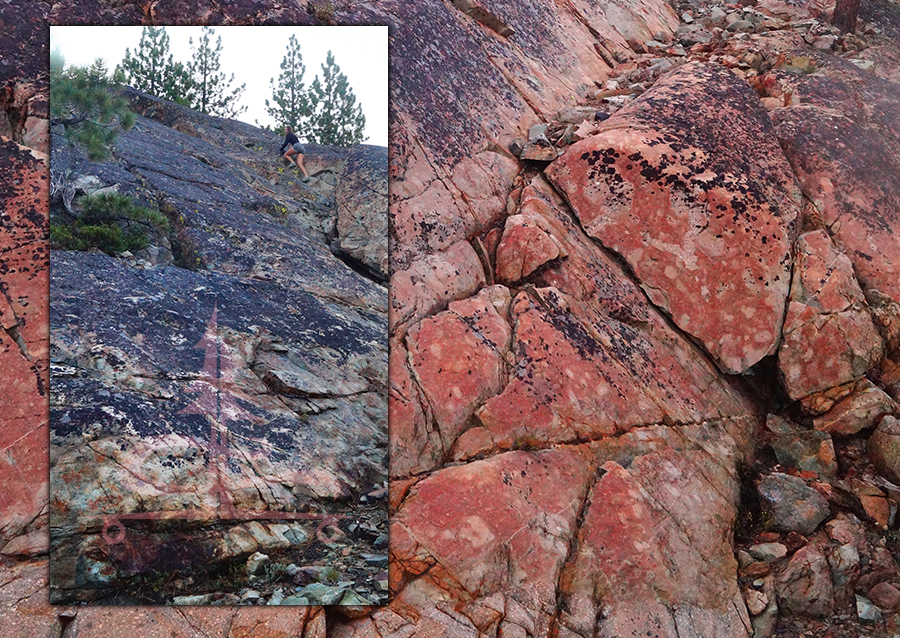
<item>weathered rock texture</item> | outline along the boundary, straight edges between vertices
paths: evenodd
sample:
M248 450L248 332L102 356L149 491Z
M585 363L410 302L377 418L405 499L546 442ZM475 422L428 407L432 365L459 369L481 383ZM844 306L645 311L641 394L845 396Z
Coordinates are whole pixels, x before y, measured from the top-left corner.
M817 3L764 0L752 7L683 1L676 12L663 2L384 2L338 7L337 21L391 24L390 323L391 603L382 609L298 613L300 627L278 628L260 615L255 632L322 634L327 620L330 636L446 635L463 636L723 636L875 633L858 624L855 595L900 579L895 546L874 526L892 522L900 491L877 472L894 431L886 426L871 447L876 469L866 462L866 433L897 409L865 385L895 396L900 383L897 355L897 152L900 12L891 0L866 0L858 33L839 37L826 23L830 9ZM784 386L774 357L787 338L781 322L789 307L797 234L821 231L823 261L839 267L855 302L836 311L818 307L794 334L808 353L825 337L844 385L820 388L814 381L831 363L783 356L799 374ZM326 14L311 1L308 16L290 5L161 1L144 6L81 0L52 7L56 21L306 21ZM820 494L834 516L808 536L765 530L752 478L782 473L805 495ZM60 631L33 562L8 567L10 617ZM185 609L184 621L166 615L176 637L232 622L230 635L244 635L240 612ZM884 344L881 360L865 334L807 334L824 319L856 330L865 315L850 278L856 278ZM546 124L545 161L559 148L565 154L548 168L512 153L534 124ZM82 606L76 615L78 636L104 635L87 620L116 618L115 613ZM773 436L758 426L766 411L789 415L800 423ZM785 553L765 562L742 550L765 542L779 544ZM17 26L46 17L39 4L14 15ZM774 443L777 451L752 465L754 449ZM808 286L800 303L822 298L818 285ZM40 75L14 56L18 76ZM40 538L25 534L18 547L40 547ZM797 501L778 503L793 514Z
M682 330L698 338L726 372L741 373L777 349L785 301L790 287L791 247L799 222L800 192L777 143L767 115L748 85L720 66L688 64L655 85L653 89L608 120L598 134L576 144L547 171L550 178L569 201L587 233L626 259L654 303L665 310Z
M779 364L789 396L797 399L862 377L882 356L882 340L869 314L863 293L855 277L850 259L835 249L826 231L813 231L798 238L794 266L794 276L784 330L784 341L779 352Z

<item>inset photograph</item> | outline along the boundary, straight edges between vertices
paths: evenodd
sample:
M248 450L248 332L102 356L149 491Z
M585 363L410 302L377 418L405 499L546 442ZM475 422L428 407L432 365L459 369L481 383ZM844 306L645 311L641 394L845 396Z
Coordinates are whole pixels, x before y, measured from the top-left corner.
M387 133L387 27L52 27L50 68L51 192L50 602L125 605L376 605L387 602L388 168Z

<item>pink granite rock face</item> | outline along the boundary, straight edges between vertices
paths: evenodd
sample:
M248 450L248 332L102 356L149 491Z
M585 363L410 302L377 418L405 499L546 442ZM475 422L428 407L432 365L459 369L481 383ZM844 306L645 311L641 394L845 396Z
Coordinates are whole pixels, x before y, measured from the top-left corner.
M501 281L516 282L529 275L543 265L559 257L565 250L554 239L542 218L538 216L532 217L519 214L507 218L503 235L497 250L497 276Z
M778 137L804 191L815 206L820 223L829 230L835 243L851 260L863 289L875 288L900 303L900 236L896 231L900 222L900 162L894 149L900 141L900 107L896 99L896 84L881 79L851 64L827 61L828 75L796 76L789 81L797 105L772 113Z
M626 259L654 303L668 313L679 328L699 339L724 371L741 374L778 347L784 306L790 284L790 250L797 228L800 194L789 166L775 141L770 121L752 91L725 68L689 63L654 85L653 89L608 120L600 133L574 145L546 171L550 179L562 191L588 233Z
M17 536L30 533L46 524L47 476L47 457L48 309L44 301L48 283L46 248L44 244L48 187L47 156L3 139L0 143L0 180L4 185L2 193L3 217L0 229L3 293L0 297L0 366L4 387L0 401L0 441L6 461L0 465L0 481L5 486L0 495L0 549Z
M779 351L779 366L789 397L795 399L861 378L883 355L882 340L873 322L849 258L837 251L825 230L803 234L797 241L792 288L783 333L784 341Z
M451 449L467 420L482 402L501 391L506 377L506 364L503 357L508 348L511 334L506 318L510 302L508 290L501 285L483 289L477 296L450 304L449 310L424 320L409 332L407 342L413 373L431 410L444 450Z

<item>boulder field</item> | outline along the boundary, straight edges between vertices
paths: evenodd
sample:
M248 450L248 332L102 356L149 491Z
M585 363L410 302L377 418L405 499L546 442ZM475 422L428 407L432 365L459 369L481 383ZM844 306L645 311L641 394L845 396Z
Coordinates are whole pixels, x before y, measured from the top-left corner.
M48 602L46 455L46 252L39 240L47 189L46 86L40 37L46 24L173 22L306 23L327 17L316 1L300 12L276 3L158 1L148 5L81 0L72 3L0 8L0 21L8 28L3 169L5 178L3 364L13 388L4 395L5 483L21 486L4 494L0 634L100 637L114 630L148 635L371 636L890 636L900 632L899 430L900 394L900 196L900 6L890 0L863 0L857 32L843 35L829 25L829 3L762 1L754 3L672 2L376 2L336 7L335 22L392 24L388 258L353 230L360 222L336 220L329 241L315 234L329 215L313 196L295 221L309 232L309 252L367 275L338 301L344 320L360 327L377 298L378 273L390 278L387 393L389 408L389 602L386 606L149 608L53 607ZM310 305L317 296L294 265L239 246L211 230L213 219L268 205L260 193L230 203L209 192L210 206L186 221L197 255L237 278L255 275L276 296L287 285L304 290L291 303ZM256 323L264 346L242 359L272 384L313 384L280 347L298 327ZM136 296L147 295L160 268L193 292L194 272L155 264L132 281ZM343 369L328 387L351 387L366 370ZM258 231L267 242L281 241L282 226L274 223ZM205 151L207 163L224 172L241 171ZM215 283L239 303L242 290L224 279ZM147 130L173 126L144 112ZM228 135L254 137L253 129L231 124ZM73 270L98 256L69 256ZM235 325L235 348L251 327ZM101 273L99 262L81 276Z

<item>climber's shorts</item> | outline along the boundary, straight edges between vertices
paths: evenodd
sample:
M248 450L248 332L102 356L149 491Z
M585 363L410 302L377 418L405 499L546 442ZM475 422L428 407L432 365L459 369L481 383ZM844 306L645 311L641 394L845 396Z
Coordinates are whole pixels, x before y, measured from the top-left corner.
M293 150L300 154L305 154L305 147L300 142L293 144Z

